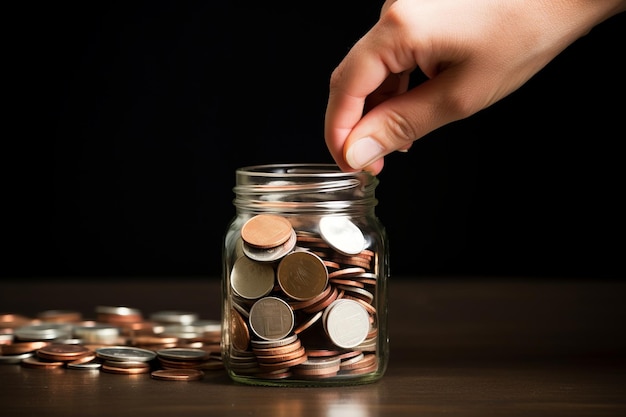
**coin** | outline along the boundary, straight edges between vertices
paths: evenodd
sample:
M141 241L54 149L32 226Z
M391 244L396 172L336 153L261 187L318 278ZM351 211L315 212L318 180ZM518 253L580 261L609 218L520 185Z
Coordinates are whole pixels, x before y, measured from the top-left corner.
M243 253L248 257L259 262L270 262L275 261L285 256L293 250L297 242L296 232L292 230L289 238L284 242L274 247L266 248L261 248L250 245L244 242L242 248Z
M329 245L339 252L346 255L354 255L359 253L364 249L366 241L362 232L351 220L346 217L332 216L325 216L320 219L319 226L320 234Z
M63 367L65 363L61 361L48 361L44 360L34 357L29 357L22 360L21 363L22 366L30 368L42 368L46 369L59 368Z
M156 322L163 323L170 323L188 325L198 320L198 316L195 312L172 310L163 310L151 314L150 319Z
M290 253L281 260L277 269L277 280L283 292L293 299L301 301L308 300L317 296L325 290L328 283L328 271L322 259L318 256L309 252L299 251Z
M270 293L274 287L275 275L273 265L254 261L244 255L235 261L231 273L231 286L236 293L242 297L248 299L258 299Z
M233 308L230 315L230 325L231 329L230 332L232 339L232 343L233 347L241 351L246 351L250 343L250 337L247 324L239 312Z
M58 343L52 343L37 350L37 356L40 358L53 361L70 361L75 360L91 352L91 350L83 345Z
M329 305L326 309L322 318L325 330L333 343L337 346L343 348L352 348L358 345L366 339L370 328L370 316L363 306L359 302L348 299L338 299Z
M158 380L177 381L186 381L199 380L203 378L204 372L200 370L194 369L166 369L161 370L156 370L151 373L151 377Z
M270 248L278 246L287 241L293 232L293 228L288 220L284 217L272 214L259 214L249 219L241 228L241 236L245 243L260 248Z
M294 313L290 306L282 299L275 297L265 297L254 303L250 310L250 314L249 318L250 326L256 335L265 340L272 340L281 339L287 336L292 331L294 324Z
M32 341L28 342L16 342L0 346L0 355L17 355L29 352L33 352L48 345L51 342L41 341Z
M168 359L177 360L203 360L209 358L209 353L204 350L196 348L167 348L156 351L157 356Z
M126 346L114 346L110 347L103 347L96 349L97 356L105 360L122 361L129 361L146 362L156 358L156 352L149 350Z

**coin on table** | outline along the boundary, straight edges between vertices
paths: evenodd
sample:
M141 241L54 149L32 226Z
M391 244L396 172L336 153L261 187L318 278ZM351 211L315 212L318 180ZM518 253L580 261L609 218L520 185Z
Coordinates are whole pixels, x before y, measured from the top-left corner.
M96 349L97 356L105 360L122 361L127 361L146 362L156 358L156 353L151 350L144 349L126 346L112 346L110 347L103 347Z
M28 342L16 342L9 344L4 345L0 345L0 355L17 355L29 352L33 352L48 345L51 342L41 341L30 341Z
M73 326L68 323L63 323L45 322L38 324L26 325L15 329L14 334L16 338L22 341L51 341L56 339L69 338L72 334Z
M195 348L178 348L167 348L156 351L157 357L167 359L184 361L195 360L204 360L209 358L209 353L203 349Z
M319 226L320 234L325 241L334 249L343 254L350 255L355 255L361 252L365 247L366 242L363 234L359 228L347 217L331 216L325 216L320 219Z
M204 372L200 370L194 369L164 369L160 370L156 370L151 373L151 377L158 380L177 381L186 381L199 380L203 378Z
M295 300L303 301L308 300L320 295L326 288L328 281L328 271L324 262L320 257L310 252L302 251L297 251L289 254L282 259L279 264L277 270L277 280L283 292Z
M249 219L241 228L241 236L244 241L250 245L261 248L270 248L278 246L287 241L290 237L293 231L291 224L286 218L278 215L270 214L259 214Z
M66 362L75 360L83 356L88 355L91 351L90 349L82 345L76 344L52 343L37 350L37 356L40 358L53 361L62 361Z
M61 361L47 361L34 356L23 359L20 364L25 367L31 368L50 369L54 369L64 367L65 363Z
M156 322L163 323L168 323L188 325L193 323L199 319L198 314L194 312L187 311L171 310L163 310L151 314L150 319Z

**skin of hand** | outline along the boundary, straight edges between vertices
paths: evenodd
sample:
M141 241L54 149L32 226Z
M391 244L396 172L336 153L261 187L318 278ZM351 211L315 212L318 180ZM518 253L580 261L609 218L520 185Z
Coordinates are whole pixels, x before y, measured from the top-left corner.
M325 138L328 149L339 167L345 171L367 170L376 175L384 168L384 156L394 151L407 151L415 140L448 123L468 117L500 100L520 87L572 43L608 18L626 10L625 0L398 0L385 2L378 21L352 48L332 73L325 119ZM419 69L428 79L409 90L409 76Z

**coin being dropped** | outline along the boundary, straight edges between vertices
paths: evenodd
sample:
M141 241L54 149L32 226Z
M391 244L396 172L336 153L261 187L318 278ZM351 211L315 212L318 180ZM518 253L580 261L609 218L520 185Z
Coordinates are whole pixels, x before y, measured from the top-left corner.
M355 255L361 252L365 247L366 242L363 234L359 228L351 220L346 217L332 216L326 216L321 218L319 224L320 234L325 241L334 249L339 252L346 255Z

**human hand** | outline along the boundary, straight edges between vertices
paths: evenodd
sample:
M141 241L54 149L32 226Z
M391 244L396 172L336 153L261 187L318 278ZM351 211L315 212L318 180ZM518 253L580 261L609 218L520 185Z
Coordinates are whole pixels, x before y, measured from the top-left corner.
M626 0L589 1L585 0L389 0L384 3L379 20L353 47L332 73L325 123L325 138L329 151L340 168L346 171L367 170L377 175L383 169L384 156L394 151L407 151L415 140L448 123L468 117L500 100L520 87L568 46L604 20L626 9ZM413 70L419 70L429 79L409 90L409 77Z

